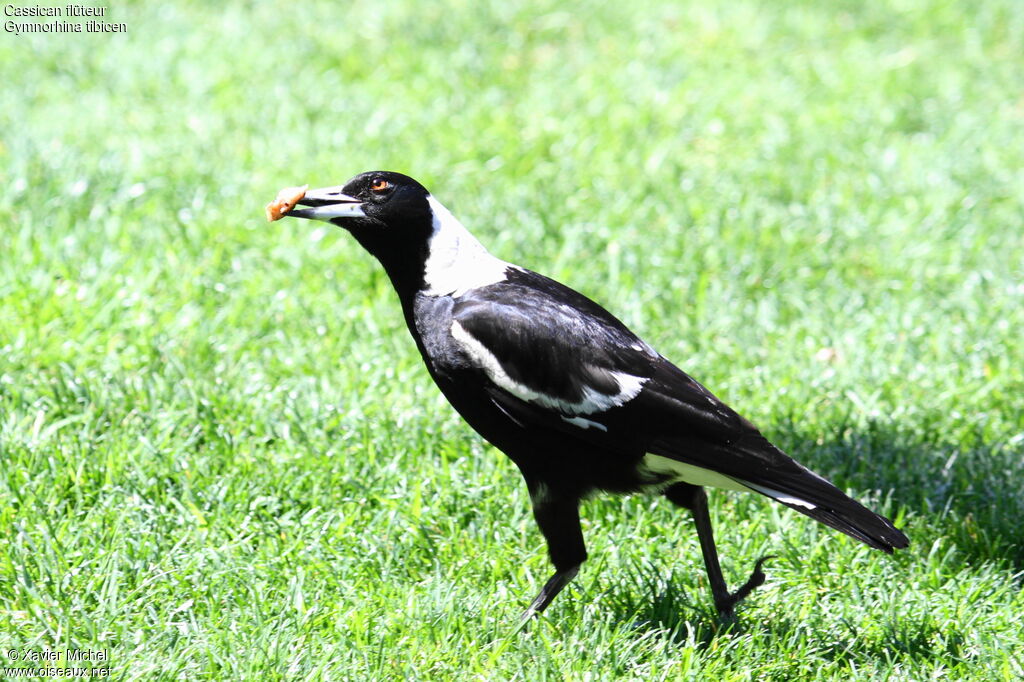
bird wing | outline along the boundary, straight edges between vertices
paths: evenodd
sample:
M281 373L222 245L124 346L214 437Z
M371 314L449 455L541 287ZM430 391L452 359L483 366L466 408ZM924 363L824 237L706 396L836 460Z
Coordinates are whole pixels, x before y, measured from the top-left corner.
M907 538L886 519L858 504L824 478L807 469L770 443L753 424L735 412L698 382L656 352L605 309L579 293L537 273L510 268L507 280L469 291L454 302L451 333L467 358L491 380L487 392L502 412L522 425L552 429L586 441L597 447L635 455L649 453L726 476L743 487L762 494L881 550L907 546Z
M561 417L579 424L617 415L619 409L643 394L652 381L658 382L668 362L606 310L583 295L535 272L511 269L506 280L467 292L454 303L451 334L473 364L482 369L493 385L495 395L509 395L538 411L538 417ZM691 378L677 369L678 375L667 378L673 386L671 408L688 421L693 429L727 438L736 421L742 419Z

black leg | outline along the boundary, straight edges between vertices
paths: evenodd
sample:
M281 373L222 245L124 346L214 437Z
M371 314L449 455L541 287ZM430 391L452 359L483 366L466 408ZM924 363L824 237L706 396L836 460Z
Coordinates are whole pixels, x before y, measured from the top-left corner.
M574 578L578 571L579 566L575 566L565 571L558 571L549 579L528 608L522 615L522 620L528 620L542 612L551 602L558 593Z
M550 557L557 572L549 579L523 615L522 620L525 621L542 612L565 586L574 578L583 562L587 558L578 511L578 500L574 498L558 497L544 484L530 485L534 515L538 525L547 542Z
M707 503L707 497L702 487L679 482L667 489L664 494L673 503L691 510L693 514L696 527L716 608L722 616L730 616L735 605L764 583L765 575L762 570L762 565L770 556L763 557L757 560L754 570L746 583L730 595L722 573L714 540Z

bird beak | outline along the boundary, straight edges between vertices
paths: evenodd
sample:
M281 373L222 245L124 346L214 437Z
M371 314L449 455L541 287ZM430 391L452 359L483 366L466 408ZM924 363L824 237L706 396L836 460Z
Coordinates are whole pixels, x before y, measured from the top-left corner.
M303 198L298 200L297 205L311 208L294 209L286 214L286 216L325 221L330 221L336 218L350 218L365 217L360 200L341 192L342 186L330 187L307 191Z

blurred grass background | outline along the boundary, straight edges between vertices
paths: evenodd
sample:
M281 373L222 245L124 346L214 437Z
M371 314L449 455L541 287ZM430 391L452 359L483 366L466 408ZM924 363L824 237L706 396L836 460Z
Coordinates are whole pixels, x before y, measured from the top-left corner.
M128 35L0 35L0 455L0 649L107 648L119 679L1018 679L1023 676L1024 462L1024 4L1005 1L608 3L582 2L200 3L111 2L106 20L127 23ZM371 168L397 170L421 179L497 255L565 281L596 299L756 423L780 446L906 527L914 545L891 560L761 499L717 493L713 510L726 572L735 583L763 552L780 555L732 627L715 620L690 519L655 498L598 499L583 508L591 558L571 588L527 634L511 635L517 616L550 571L517 471L461 423L428 381L383 272L346 234L306 223L265 224L261 208L283 185L332 185Z

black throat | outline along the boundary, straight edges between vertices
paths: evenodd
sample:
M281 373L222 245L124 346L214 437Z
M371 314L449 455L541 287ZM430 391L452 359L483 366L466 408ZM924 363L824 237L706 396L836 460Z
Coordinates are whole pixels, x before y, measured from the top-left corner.
M365 250L375 257L380 262L393 285L402 303L404 309L410 305L416 293L425 287L425 266L429 253L429 244L433 229L432 219L425 220L419 219L403 221L400 225L383 226L378 223L360 222L346 227Z

